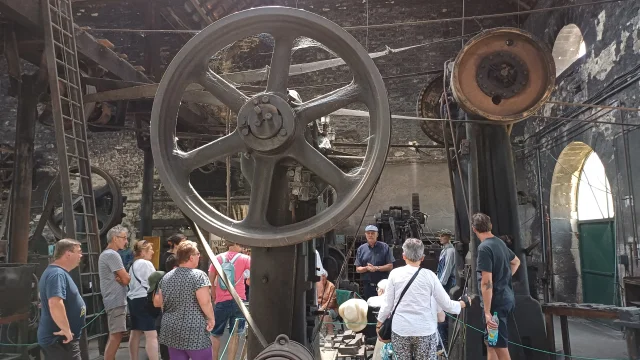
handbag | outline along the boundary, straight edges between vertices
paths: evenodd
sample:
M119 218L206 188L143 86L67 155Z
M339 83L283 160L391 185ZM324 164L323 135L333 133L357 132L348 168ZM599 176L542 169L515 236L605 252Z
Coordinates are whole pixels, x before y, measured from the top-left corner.
M404 288L390 316L386 319L385 319L380 328L378 334L379 338L384 341L388 341L391 340L392 326L392 320L396 310L400 302L408 289L417 276L421 269L421 267L417 270Z

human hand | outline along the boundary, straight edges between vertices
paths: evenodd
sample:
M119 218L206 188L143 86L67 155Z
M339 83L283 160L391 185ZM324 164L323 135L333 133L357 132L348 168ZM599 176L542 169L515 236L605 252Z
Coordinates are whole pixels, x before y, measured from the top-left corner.
M367 264L367 270L370 272L375 272L375 267L371 264Z
M67 330L60 330L59 332L55 332L54 335L62 336L65 337L65 340L63 340L63 343L66 344L72 341L73 339L73 333L71 333L70 329L65 329Z
M492 320L492 315L489 313L484 312L486 313L484 314L487 326L487 329L496 329L498 328L498 324Z
M467 308L471 307L471 301L472 301L471 297L466 294L463 294L460 299L460 301L462 301Z
M115 275L115 279L117 283L118 282L119 284L123 285L123 282L121 278L117 275Z
M213 329L215 324L215 320L213 319L207 319L207 324L206 328L207 332L211 332Z

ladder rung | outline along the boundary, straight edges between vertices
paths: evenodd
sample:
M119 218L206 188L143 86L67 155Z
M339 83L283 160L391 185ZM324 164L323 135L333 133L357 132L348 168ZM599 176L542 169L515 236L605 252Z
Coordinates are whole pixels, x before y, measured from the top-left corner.
M84 213L74 213L74 215L87 216L91 216L91 217L95 216L94 214Z
M83 142L84 143L85 141L81 139L79 139L70 135L65 133L65 136L75 141ZM76 121L78 120L73 120Z
M69 20L71 20L71 18L69 17L59 9L51 4L50 2L49 5L50 9L56 12L66 19ZM53 19L53 14L52 17Z
M92 293L82 294L82 297L89 297L101 295L101 292L96 292ZM95 316L95 314L93 315L87 315L87 317L91 316Z
M53 41L54 45L60 47L70 53L74 55L76 54L75 51L74 51L70 49L64 45L54 40Z
M80 232L76 232L76 234L89 235L97 235L94 233L90 233Z
M83 175L79 173L71 173L68 175L81 178L89 179L92 177L84 175ZM73 194L77 196L82 196L82 194Z
M88 159L74 154L67 154L68 157L76 158L76 159L88 161Z
M81 104L80 104L74 100L72 100L68 98L61 96L59 97L61 98L59 99L64 100L73 104L77 106L81 106Z
M75 88L75 89L79 89L79 87L73 83L72 83L65 79L58 76L58 81L65 83ZM76 70L75 68L59 60L57 60L55 61L59 63L62 65L67 67L71 70L75 72Z
M57 25L52 22L51 25L54 29L55 28L70 38L72 38L72 36L69 32L65 30L60 26ZM58 13L62 14L61 12Z

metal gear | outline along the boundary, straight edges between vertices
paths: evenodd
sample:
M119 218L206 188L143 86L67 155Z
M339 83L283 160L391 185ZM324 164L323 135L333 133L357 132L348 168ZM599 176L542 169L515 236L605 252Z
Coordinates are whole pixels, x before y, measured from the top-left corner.
M122 220L123 205L124 201L120 187L113 177L103 170L97 167L91 166L92 181L96 206L100 235L104 235L111 228ZM56 238L61 239L65 237L63 226L62 206L59 199L53 198L58 204L58 210L54 207L49 214L41 214L46 217L48 226ZM47 204L47 199L51 196L57 197L60 193L52 193L52 189L56 188L56 184L61 180L57 175L50 184L45 192L43 204ZM74 202L74 208L82 206L82 199L78 197ZM73 167L68 170L73 173L78 171L77 167ZM80 191L72 191L76 194Z
M460 52L455 61L451 81L452 91L461 108L468 113L478 115L488 119L507 124L522 120L536 112L549 98L554 87L556 75L554 61L550 51L546 45L529 33L516 28L496 28L484 32L472 38Z
M154 101L151 122L151 145L159 175L168 193L182 211L195 222L208 231L231 241L248 246L270 247L291 245L305 241L328 231L355 212L370 192L382 171L389 147L391 123L387 93L381 76L376 66L359 42L338 25L318 15L301 10L282 7L261 7L232 14L210 25L190 40L171 62L160 84ZM308 219L293 224L276 227L268 223L266 218L275 166L286 158L292 158L330 184L338 192L338 201L325 210ZM305 140L304 131L307 124L355 102L365 103L370 113L370 141L362 167L356 172L346 174ZM349 85L303 103L289 103L287 87L292 48L295 39L302 36L310 38L328 46L349 65L355 78ZM242 160L253 162L252 186L247 217L241 221L236 221L220 213L205 201L190 185L189 174L203 165L239 153L250 153L250 158ZM237 128L230 134L189 152L180 151L176 146L176 128L178 108L185 88L192 83L198 83L238 115ZM208 61L215 54L229 44L256 34L267 32L275 38L275 45L265 92L249 98L209 68Z
M311 352L299 343L288 340L290 339L285 335L279 335L274 342L258 354L255 360L314 360Z

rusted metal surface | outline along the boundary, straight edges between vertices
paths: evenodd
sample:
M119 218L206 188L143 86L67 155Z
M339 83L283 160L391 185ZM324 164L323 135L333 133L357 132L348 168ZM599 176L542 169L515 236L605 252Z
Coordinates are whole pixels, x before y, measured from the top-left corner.
M470 40L458 55L455 62L451 82L454 95L463 109L467 112L506 124L521 120L531 115L540 108L549 97L555 85L555 67L551 52L546 45L527 32L514 28L497 28L483 32Z
M427 85L420 94L417 105L417 116L427 118L444 118L441 110L442 108L443 84L444 77L442 74L431 79ZM452 143L452 138L446 123L441 121L425 121L420 123L421 129L430 139L439 144L444 144L443 130L446 129L447 142Z

